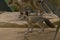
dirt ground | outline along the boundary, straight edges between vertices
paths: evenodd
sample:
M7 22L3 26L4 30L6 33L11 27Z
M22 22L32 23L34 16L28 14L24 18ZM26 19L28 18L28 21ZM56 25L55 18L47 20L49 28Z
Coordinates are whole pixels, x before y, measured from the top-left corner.
M28 31L27 30L27 28L0 28L0 40L26 40L24 37L24 32ZM45 31L40 33L36 32L30 33L28 35L28 40L53 40L55 32L55 28L54 30L52 29L49 29L45 30ZM60 32L59 30L56 40L60 40Z
M21 21L18 19L18 16L19 16L19 12L13 12L12 14L11 12L8 13L8 12L5 12L5 13L0 14L0 40L27 40L25 39L25 36L28 36L28 40L53 40L54 37L54 34L55 34L55 29L48 29L43 32L38 33L38 32L28 33L28 35L24 35L24 32L26 32L27 30L26 28L24 28L25 26L20 26L26 24L27 22L26 21ZM53 17L54 19L52 19L50 21L54 23L54 22L57 22L58 21L58 17L55 17L55 14L54 17L53 17L53 15L51 15L49 17L46 14L45 17L47 17L50 18ZM60 31L58 33L56 40L60 40ZM23 27L23 28L20 28L20 27ZM19 28L17 28L18 26ZM34 29L37 30L37 29ZM3 27L5 27L3 28ZM10 27L10 28L9 28ZM13 28L12 27L13 27ZM16 27L16 28L15 28Z

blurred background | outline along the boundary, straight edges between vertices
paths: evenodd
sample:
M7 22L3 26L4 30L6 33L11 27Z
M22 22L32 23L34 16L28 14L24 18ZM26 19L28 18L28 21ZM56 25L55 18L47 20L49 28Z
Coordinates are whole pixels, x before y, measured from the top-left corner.
M49 7L52 11L56 11L57 5L60 7L59 3L60 4L60 0L45 0L45 1ZM9 8L11 8L12 11L17 11L17 12L19 11L19 6L15 2L17 2L17 0L12 0L12 3L11 3L11 0L3 0L4 1L7 3L8 6L9 6ZM2 0L1 0L2 1ZM0 2L1 3L1 2ZM0 8L1 8L1 7Z

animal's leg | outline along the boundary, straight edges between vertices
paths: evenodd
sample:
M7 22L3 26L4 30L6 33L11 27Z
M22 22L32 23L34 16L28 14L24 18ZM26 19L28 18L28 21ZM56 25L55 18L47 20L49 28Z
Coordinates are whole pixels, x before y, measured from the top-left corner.
M33 27L32 23L29 23L28 28L28 32L32 33L33 29Z
M43 21L39 23L38 22L40 29L39 27L39 31L37 32L42 32L40 31L44 32L44 25Z

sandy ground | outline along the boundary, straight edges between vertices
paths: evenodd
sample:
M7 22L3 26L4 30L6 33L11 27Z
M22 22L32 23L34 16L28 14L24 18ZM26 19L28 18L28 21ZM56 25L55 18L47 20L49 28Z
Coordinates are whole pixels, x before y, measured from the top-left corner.
M0 40L25 40L24 36L24 32L28 30L25 28L0 28ZM52 40L54 36L55 32L55 30L51 31L53 30L45 30L45 31L40 33L36 32L30 33L28 35L28 39L31 40ZM57 36L56 40L60 40L60 30Z
M0 28L0 40L26 40L24 39L24 32L28 30L26 28ZM15 23L19 25L23 25L23 24L28 23L26 21L21 21L18 19L19 12L17 13L17 12L13 12L13 13L10 12L9 14L8 12L2 13L2 14L0 14L0 22L5 22L3 25L7 25L5 23ZM50 29L46 30L44 32L38 33L38 32L33 32L33 33L30 33L28 34L28 38L29 40L52 40L54 36L55 33L55 29L54 30L52 29L50 30ZM60 36L60 30L57 36L56 40L60 40L60 37L59 36ZM55 19L53 19L54 22L56 22L58 20L58 17L54 17ZM49 18L53 16L50 15L50 17ZM2 24L0 24L1 26ZM46 18L46 15L45 15ZM52 21L52 20L51 21ZM8 24L7 24L8 25ZM9 26L10 26L10 25ZM16 26L16 25L15 25ZM13 27L13 26L12 27Z

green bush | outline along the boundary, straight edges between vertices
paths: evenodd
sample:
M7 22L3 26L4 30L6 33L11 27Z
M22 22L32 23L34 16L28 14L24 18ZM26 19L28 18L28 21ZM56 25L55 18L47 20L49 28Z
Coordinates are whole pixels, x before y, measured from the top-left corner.
M10 8L12 9L12 11L18 12L20 9L17 5L13 4L11 6L10 4Z
M14 12L18 12L20 8L18 8L20 7L15 4L10 4L9 6L9 0L5 0L7 4L12 10Z

